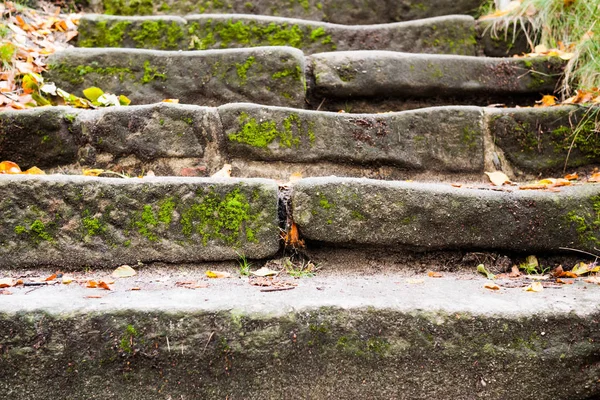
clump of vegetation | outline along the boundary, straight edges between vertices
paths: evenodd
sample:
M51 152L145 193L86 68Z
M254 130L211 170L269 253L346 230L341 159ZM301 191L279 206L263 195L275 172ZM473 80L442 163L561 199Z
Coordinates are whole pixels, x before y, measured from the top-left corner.
M240 275L245 276L249 276L250 274L250 268L252 264L253 263L249 262L244 254L237 253L239 258L238 261L239 267L239 271Z
M600 87L600 23L600 8L597 1L577 0L522 0L520 6L514 9L496 23L496 28L513 26L513 32L521 29L525 34L533 50L536 44L543 45L549 49L558 49L572 54L566 66L561 91L563 96L569 96L575 89L588 90Z

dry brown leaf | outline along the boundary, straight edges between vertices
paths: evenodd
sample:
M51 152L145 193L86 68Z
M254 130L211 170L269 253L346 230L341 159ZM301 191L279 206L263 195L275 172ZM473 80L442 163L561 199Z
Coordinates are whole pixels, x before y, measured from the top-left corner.
M519 266L513 265L511 269L511 272L507 275L511 278L516 278L521 276L522 275L518 267Z
M69 276L63 275L62 279L62 283L65 284L70 284L74 280L73 277Z
M562 284L573 284L574 282L574 280L566 280L558 278L556 280L557 283Z
M588 180L588 182L600 182L600 172L596 172L591 175L591 176Z
M498 285L491 282L489 282L484 284L484 288L492 290L498 290L501 288Z
M293 220L287 232L283 236L285 245L296 249L300 248L304 248L305 245L303 240L299 236L299 232L296 224Z
M34 166L23 172L23 174L32 175L45 175L45 172L37 167Z
M429 271L428 274L429 277L436 278L440 278L444 276L439 272Z
M122 265L114 270L112 274L112 277L117 278L123 278L135 276L137 273L133 268L128 265Z
M142 289L139 287L133 287L128 290L133 291L138 291Z
M500 171L496 171L494 172L485 172L485 173L493 184L496 186L501 186L506 183L511 183L511 182L507 175Z
M89 288L97 288L98 286L98 282L91 280L87 282L86 287Z
M95 295L88 295L84 297L87 298L95 298L93 299L103 298L103 296Z
M230 273L226 272L219 271L215 271L207 270L206 272L206 276L209 278L228 278L232 275Z
M3 290L0 290L0 295L10 295L14 294L9 290L5 289L1 289Z
M106 290L111 290L111 288L109 287L107 282L101 281L98 284L98 288L100 288Z

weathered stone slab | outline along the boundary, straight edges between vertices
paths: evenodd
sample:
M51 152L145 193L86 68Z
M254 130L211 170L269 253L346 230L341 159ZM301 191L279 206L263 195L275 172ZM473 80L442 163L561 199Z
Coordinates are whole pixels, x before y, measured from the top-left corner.
M191 15L184 18L174 17L114 17L98 15L84 15L80 21L78 47L115 47L148 48L166 50L212 49L263 46L289 46L298 48L309 54L338 50L385 50L421 53L476 55L475 20L468 16L448 16L408 22L363 26L349 26L295 19L276 17L241 15Z
M199 0L180 1L176 0L91 0L88 7L97 13L105 13L111 15L140 15L173 14L182 15L194 13L209 14L220 14L225 13L267 15L297 18L351 25L370 24L376 24L412 20L431 17L455 14L475 14L482 3L481 0L407 0L400 1L388 0L257 0L250 1L240 0L219 0L215 1Z
M44 177L0 176L0 191L3 195L0 204L1 225L0 267L11 268L35 265L50 265L66 268L84 265L105 266L141 261L188 262L204 260L236 259L241 252L250 258L260 258L272 255L279 249L279 231L277 219L277 186L273 181L259 180L171 178L117 179L53 175Z
M554 91L563 63L559 58L508 59L442 55L413 54L379 51L355 51L353 52L336 52L317 54L308 57L314 79L314 95L326 97L378 97L443 96L456 95L465 96L479 94L509 94L513 95Z
M406 275L386 274L372 276L340 274L329 278L303 279L295 289L281 293L261 293L258 288L233 279L212 280L207 288L192 290L173 287L176 278L169 281L169 289L130 291L131 279L117 281L109 295L73 284L48 287L33 291L29 288L12 288L13 296L3 296L0 306L0 330L3 334L0 362L0 390L13 400L52 399L122 399L125 392L130 400L199 399L356 399L445 400L481 398L499 400L542 399L594 399L600 395L598 353L600 349L599 287L577 283L532 294L516 288L494 292L483 288L485 279L459 280L445 273L443 279L424 279L421 284L406 284ZM103 299L85 299L92 294L102 294ZM170 268L157 277L173 276Z
M133 49L69 49L53 55L48 59L49 71L43 75L68 92L82 95L82 90L91 86L97 86L107 92L127 95L134 104L148 104L171 98L179 99L181 103L213 106L235 101L248 101L262 104L283 105L303 108L305 96L305 63L303 53L293 48L277 47L256 47L258 48L203 51L175 52Z
M423 184L340 178L311 178L302 180L295 185L293 197L293 216L302 234L306 239L335 244L371 245L417 249L488 249L529 252L542 251L548 252L559 251L560 246L592 251L600 242L600 186L588 185L561 188L561 192L523 191L503 192L479 189L456 188L446 184Z
M132 155L142 161L150 161L160 158L182 158L186 157L205 158L207 151L215 151L219 146L222 129L216 108L160 103L154 105L115 107L82 114L77 121L85 134L86 140L96 153L106 153L115 158ZM93 165L94 160L87 161Z
M489 126L489 130L495 142L504 152L506 157L511 163L522 171L537 173L543 171L562 170L565 165L569 167L576 167L600 162L600 137L597 130L597 112L591 111L573 106L512 109L499 109L489 108L485 109Z
M253 160L299 162L320 162L327 161L342 163L393 165L411 169L469 172L483 171L483 126L482 109L477 107L451 107L426 109L397 113L375 114L344 114L242 104L233 104L219 107L228 154L234 157Z
M13 161L26 169L36 165L41 168L52 167L75 162L81 138L73 123L80 111L67 107L52 107L27 110L3 111L0 115L0 159Z

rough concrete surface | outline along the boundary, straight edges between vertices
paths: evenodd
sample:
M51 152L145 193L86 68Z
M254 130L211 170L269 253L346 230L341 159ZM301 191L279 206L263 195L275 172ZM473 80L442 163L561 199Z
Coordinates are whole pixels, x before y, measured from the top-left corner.
M496 145L502 149L506 157L514 167L524 172L561 171L565 166L573 168L600 162L600 138L596 129L597 115L594 111L574 106L562 106L549 108L493 109L486 109L489 131L493 138Z
M0 330L3 334L0 350L0 391L14 400L61 399L121 399L126 392L129 399L278 399L325 398L348 399L477 399L591 399L600 394L598 303L600 287L578 283L537 293L525 292L520 288L491 291L483 288L484 278L461 279L451 276L435 279L424 276L386 275L301 279L294 290L267 293L236 278L206 281L209 287L192 290L174 287L179 274L166 272L171 278L157 280L135 292L128 289L149 280L140 269L140 277L117 280L110 292L82 287L75 283L37 289L12 288L13 296L4 296L0 305Z
M561 59L547 58L516 59L510 58L491 58L444 55L411 54L395 52L376 51L354 51L350 52L331 52L307 56L314 80L313 95L329 97L392 97L469 95L493 93L500 94L520 94L544 92L553 92L560 75L562 64Z
M229 104L218 109L222 120L227 151L230 156L243 159L271 161L304 162L320 162L327 161L339 163L393 165L409 169L461 172L483 171L483 126L482 109L475 107L460 107L434 108L398 113L374 114L349 114L329 113L245 104Z
M48 60L49 71L44 74L45 78L65 90L81 96L83 90L91 86L99 86L106 92L126 95L135 104L147 104L169 99L178 99L182 103L206 106L214 106L237 101L248 101L263 104L283 105L303 108L305 96L305 63L303 53L293 48L275 47L255 47L257 48L183 52L134 49L70 49L51 55Z
M477 45L474 19L469 16L447 16L415 21L373 25L342 25L289 18L234 14L188 15L183 18L170 16L128 17L93 15L83 15L79 25L77 45L81 47L111 47L150 48L164 50L196 50L284 45L298 48L308 54L338 50L385 50L415 53L427 53L476 55Z
M0 190L2 197L0 207L2 218L1 230L0 266L10 268L29 266L51 265L66 268L101 265L105 266L148 261L182 262L197 260L237 259L240 253L252 258L263 258L275 254L279 248L279 232L277 216L277 187L274 181L262 180L171 178L118 179L52 175L43 177L35 176L0 176Z
M592 184L561 188L560 192L529 191L514 189L503 191L456 187L446 184L432 184L380 181L363 179L329 178L305 178L294 185L293 202L293 215L301 233L306 239L334 244L387 246L419 250L444 249L480 249L525 252L558 252L561 246L593 251L600 239L598 228L600 213L600 187Z
M197 0L177 1L173 0L142 2L130 0L119 1L103 0L91 0L86 6L95 12L116 15L183 14L198 13L210 14L231 13L252 14L291 17L350 25L357 24L376 24L411 20L453 14L472 14L476 13L481 4L481 0L404 0L400 1L386 0L309 0L305 1L271 0L255 0L250 2L242 0L207 1Z

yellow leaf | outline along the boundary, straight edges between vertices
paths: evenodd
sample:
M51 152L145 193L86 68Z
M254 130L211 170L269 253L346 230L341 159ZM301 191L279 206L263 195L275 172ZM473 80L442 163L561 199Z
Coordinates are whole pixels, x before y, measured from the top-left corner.
M179 103L179 99L166 99L162 100L162 102L169 103L173 103L177 104Z
M437 272L429 271L428 274L429 277L436 278L441 278L443 275L441 273Z
M104 94L103 90L97 87L90 87L88 88L83 90L83 93L86 98L93 102L96 102L100 96Z
M533 282L532 284L525 288L524 287L524 291L533 292L539 292L543 290L543 286L541 282Z
M129 105L131 102L131 100L125 96L123 95L119 95L118 98L120 105L125 106Z
M490 282L484 284L484 288L492 290L498 290L501 288L498 285Z
M84 177L85 176L98 176L104 172L104 170L102 169L83 169L82 173Z
M590 265L583 262L579 262L581 263L576 264L571 271L573 273L579 276L587 273L591 272L591 270Z
M227 278L231 276L231 274L226 272L217 271L213 271L207 270L206 272L206 276L209 278Z
M135 276L137 274L135 270L131 267L128 265L122 265L113 271L112 276L115 278L123 278Z
M70 284L73 280L73 278L69 276L63 275L62 279L62 283L65 284Z
M547 107L556 105L556 101L557 99L555 96L551 95L544 95L541 100L535 102L537 103L536 107Z
M507 175L500 171L497 171L493 172L485 172L485 173L489 178L492 183L496 186L501 186L506 183L510 183L511 182Z
M558 56L563 60L569 60L573 58L574 57L574 53L566 52L567 53L562 53Z
M45 172L40 169L39 168L34 166L23 172L23 174L36 175L45 175Z

